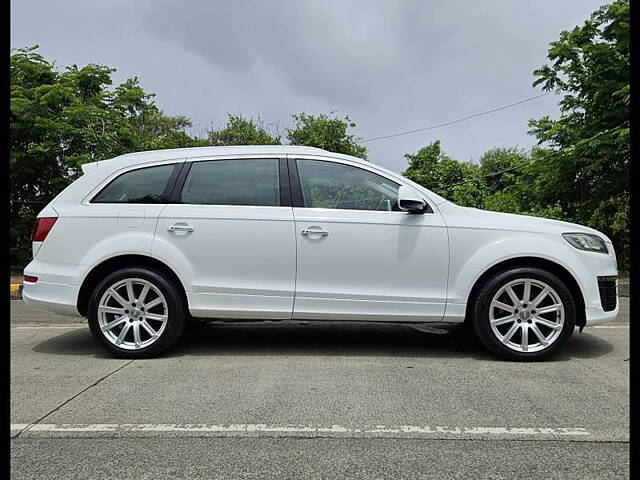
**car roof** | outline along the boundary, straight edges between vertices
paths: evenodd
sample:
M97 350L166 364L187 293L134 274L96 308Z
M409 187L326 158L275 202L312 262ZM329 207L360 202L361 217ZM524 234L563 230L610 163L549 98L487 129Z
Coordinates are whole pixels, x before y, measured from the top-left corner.
M195 147L147 151L124 154L110 159L83 164L82 168L85 173L96 168L109 167L113 170L128 166L166 160L180 160L213 156L242 155L280 155L291 154L324 156L364 163L364 159L348 155L335 153L315 147L284 145L246 145L242 146L225 146Z
M220 156L249 155L279 156L284 155L311 155L333 159L340 159L365 165L376 170L413 186L427 195L436 205L447 200L422 186L390 170L357 157L333 152L314 147L287 145L246 145L242 146L225 146L195 147L147 151L124 154L110 159L83 164L82 169L85 174L94 173L99 176L103 177L123 168L150 163L168 161L187 161L191 159Z

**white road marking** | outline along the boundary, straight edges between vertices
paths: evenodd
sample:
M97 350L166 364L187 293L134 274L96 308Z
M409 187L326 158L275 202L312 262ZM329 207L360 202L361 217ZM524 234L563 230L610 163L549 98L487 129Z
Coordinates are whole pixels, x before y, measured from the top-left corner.
M216 424L11 424L11 431L15 434L21 431L23 436L34 434L67 434L71 433L86 434L108 434L121 436L143 434L174 434L178 433L223 435L240 434L257 434L272 435L277 434L327 436L340 435L401 435L406 437L417 436L438 436L438 435L471 437L476 436L546 436L580 437L591 435L585 428L573 427L477 427L456 426L368 425L356 427L349 427L338 425L308 425L300 424L280 425L258 424L230 424L226 425Z
M17 330L41 329L75 329L80 328L87 327L87 323L83 324L58 325L52 326L46 325L38 326L40 325L30 326L17 326L11 328Z
M595 325L597 326L585 327L588 329L628 329L630 325Z

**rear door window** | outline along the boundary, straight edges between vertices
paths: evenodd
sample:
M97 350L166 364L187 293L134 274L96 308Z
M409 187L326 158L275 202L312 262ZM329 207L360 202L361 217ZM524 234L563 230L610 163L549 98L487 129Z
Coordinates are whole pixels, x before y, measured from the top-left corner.
M239 159L237 160L218 160L194 162L185 181L180 200L183 204L225 205L262 206L280 206L279 172L278 159Z

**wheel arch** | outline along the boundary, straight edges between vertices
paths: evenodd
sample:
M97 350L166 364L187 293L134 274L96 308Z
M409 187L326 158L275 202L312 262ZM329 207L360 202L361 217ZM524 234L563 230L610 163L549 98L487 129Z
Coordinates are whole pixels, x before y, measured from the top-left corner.
M576 304L576 325L582 328L586 323L586 316L584 296L578 283L574 276L563 266L545 258L530 256L506 259L494 265L484 271L478 278L471 289L466 302L465 323L470 317L470 309L484 282L489 278L497 273L507 269L527 267L540 268L553 274L563 281L569 290Z
M159 272L167 276L175 285L179 287L179 294L182 298L185 306L189 306L185 288L182 282L173 269L163 262L155 258L149 256L138 254L125 254L109 258L94 266L84 279L79 290L76 304L78 312L85 317L87 316L90 298L93 291L103 277L111 273L122 268L131 267L146 267Z

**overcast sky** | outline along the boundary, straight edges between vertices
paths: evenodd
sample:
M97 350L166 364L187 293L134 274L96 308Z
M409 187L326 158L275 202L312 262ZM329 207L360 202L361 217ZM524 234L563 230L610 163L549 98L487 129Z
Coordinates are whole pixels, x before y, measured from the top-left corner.
M115 82L137 75L146 91L155 92L158 105L168 114L188 115L200 129L224 126L227 112L260 117L266 122L279 125L281 133L291 124L290 114L303 111L314 114L336 111L358 123L355 133L363 139L438 124L514 102L542 92L532 87L532 71L544 63L548 46L560 32L580 24L605 1L588 0L398 0L268 0L215 1L211 0L12 0L11 5L11 41L14 48L39 44L43 55L60 65L98 63L117 68ZM535 138L527 134L527 120L545 115L557 116L557 96L550 95L509 109L439 129L367 143L370 160L399 172L407 166L403 155L440 138L444 151L460 160L477 160L484 151L495 146L517 146L528 148L535 144Z

